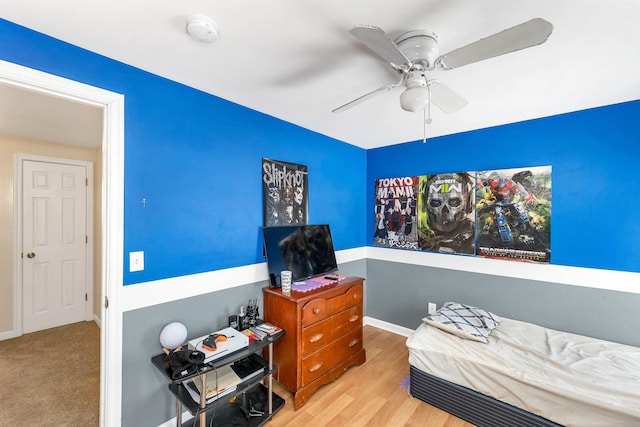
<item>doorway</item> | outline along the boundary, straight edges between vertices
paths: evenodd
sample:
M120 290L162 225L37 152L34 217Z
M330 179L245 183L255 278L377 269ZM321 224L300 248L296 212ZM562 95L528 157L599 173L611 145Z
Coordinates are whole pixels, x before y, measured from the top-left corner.
M17 191L16 200L20 201L16 207L18 230L17 248L22 248L20 259L22 263L22 306L13 308L22 311L22 333L29 333L83 321L93 321L94 292L93 277L93 250L95 243L93 233L93 163L84 161L18 155L15 179Z
M103 189L100 206L102 244L100 287L104 300L100 307L101 328L100 333L100 426L119 425L121 417L122 362L120 356L122 352L122 313L119 299L123 275L123 201L124 175L124 96L119 94L0 60L0 83L31 92L97 107L102 110L103 126L101 151L103 166L101 173ZM21 282L18 257L14 255L14 285ZM14 291L14 299L18 298L18 293ZM14 312L14 325L18 323Z

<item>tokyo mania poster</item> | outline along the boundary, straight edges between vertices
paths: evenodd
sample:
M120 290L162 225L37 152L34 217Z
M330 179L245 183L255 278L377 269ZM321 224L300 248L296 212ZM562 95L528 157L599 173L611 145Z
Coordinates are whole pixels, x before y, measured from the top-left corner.
M375 180L374 229L374 246L380 246L414 250L418 248L416 223L418 176L401 177L380 179Z

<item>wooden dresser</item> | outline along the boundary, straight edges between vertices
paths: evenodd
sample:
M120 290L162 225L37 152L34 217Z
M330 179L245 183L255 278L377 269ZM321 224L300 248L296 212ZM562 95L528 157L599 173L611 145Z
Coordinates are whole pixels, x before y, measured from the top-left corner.
M285 295L279 288L263 288L265 321L281 327L286 331L286 335L274 343L274 362L278 367L275 379L295 394L294 405L296 410L306 403L313 392L320 386L336 379L350 366L364 363L366 359L362 328L364 279L356 277L349 277L336 284L328 285L318 289L303 293L292 290L289 295Z

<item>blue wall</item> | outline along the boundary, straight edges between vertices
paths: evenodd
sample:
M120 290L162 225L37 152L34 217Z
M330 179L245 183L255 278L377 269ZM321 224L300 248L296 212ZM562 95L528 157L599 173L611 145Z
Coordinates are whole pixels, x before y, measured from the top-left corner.
M429 139L424 145L421 141L377 149L368 151L367 212L373 212L374 190L374 179L404 176L548 165L552 165L552 190L551 263L579 267L640 272L640 245L637 240L640 233L640 198L637 193L640 188L640 121L640 101L625 103L464 133ZM374 230L373 215L367 215L367 230ZM367 233L367 245L373 245L372 231Z
M330 223L337 250L364 246L366 241L365 224L352 218L361 218L366 205L366 151L360 149L90 52L0 19L0 59L102 88L125 95L125 142L124 283L129 284L263 262L260 231L262 213L261 161L262 157L309 165L309 222L314 223ZM145 271L128 273L128 253L132 251L145 251ZM148 202L145 208L141 202L143 198Z
M125 252L145 250L145 272L128 273L128 257L124 255L126 284L263 262L260 238L262 202L259 161L264 157L309 165L310 177L310 222L331 224L337 250L372 245L373 213L373 182L377 178L461 171L549 165L553 167L552 264L640 272L640 245L635 243L640 199L636 194L640 177L636 169L640 159L638 146L640 101L631 102L437 138L366 151L326 137L76 47L0 19L0 59L125 94ZM145 209L139 201L144 198L149 201Z

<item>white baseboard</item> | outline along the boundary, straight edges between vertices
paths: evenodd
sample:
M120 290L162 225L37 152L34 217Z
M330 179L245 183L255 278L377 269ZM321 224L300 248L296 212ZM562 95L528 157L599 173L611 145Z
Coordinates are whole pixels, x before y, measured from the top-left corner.
M9 331L1 332L0 333L0 341L6 340L8 339L15 338L19 336L14 330Z
M411 335L415 331L412 329L393 324L388 322L365 316L363 320L363 325L370 325L383 330L407 337Z

